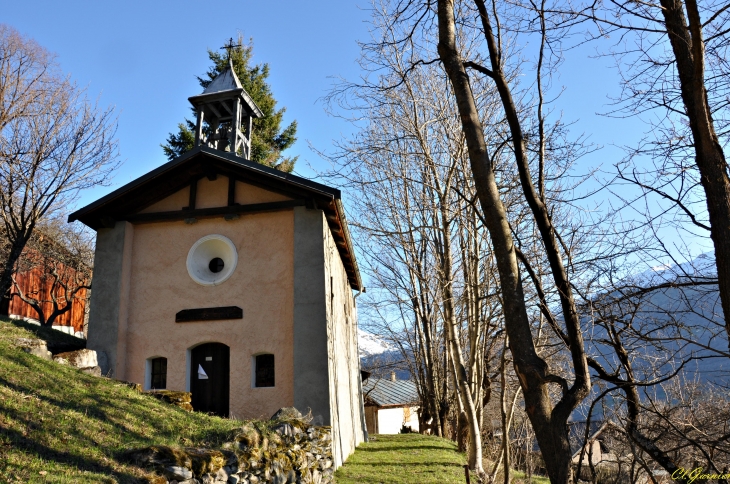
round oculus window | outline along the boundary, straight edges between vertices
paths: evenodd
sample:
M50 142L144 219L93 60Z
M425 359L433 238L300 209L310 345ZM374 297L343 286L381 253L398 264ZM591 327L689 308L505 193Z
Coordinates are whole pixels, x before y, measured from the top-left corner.
M190 277L197 283L206 286L213 286L221 284L231 276L237 264L237 252L235 246L227 237L216 234L212 234L199 239L191 248L188 254L186 266Z

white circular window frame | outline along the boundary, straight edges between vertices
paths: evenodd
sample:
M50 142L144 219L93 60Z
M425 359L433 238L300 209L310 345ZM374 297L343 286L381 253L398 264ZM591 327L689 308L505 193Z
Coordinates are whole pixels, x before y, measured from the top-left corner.
M199 239L191 248L187 256L186 265L189 276L198 284L204 286L216 286L221 284L231 277L237 265L238 258L236 248L232 241L223 235L217 234L212 234ZM230 261L226 261L225 258L221 257L224 261L224 268L221 275L214 280L205 280L200 278L197 274L196 267L195 253L199 246L211 240L221 241L227 246L230 251ZM204 265L207 268L210 261L205 261ZM212 254L219 257L223 254Z

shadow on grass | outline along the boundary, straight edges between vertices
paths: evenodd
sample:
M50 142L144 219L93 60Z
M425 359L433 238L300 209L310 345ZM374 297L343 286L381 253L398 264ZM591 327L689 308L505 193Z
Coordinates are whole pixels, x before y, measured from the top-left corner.
M431 467L446 468L455 467L462 468L464 464L444 462L443 463L437 462L428 463L422 462L404 462L400 461L394 462L379 462L375 463L371 462L351 462L347 462L348 469L359 467L383 467L387 466L408 467Z
M147 436L132 431L121 418L116 418L115 413L123 415L133 409L134 404L138 405L141 403L122 395L98 398L87 405L81 404L85 399L85 395L72 401L51 397L47 393L63 394L73 390L73 386L60 382L46 379L41 393L30 383L25 384L12 381L0 375L0 384L17 392L25 394L32 394L48 405L67 411L83 411L86 417L109 423L141 440L148 440ZM24 358L10 357L10 359L23 366L32 370L29 366L25 364ZM5 407L2 412L9 413L10 409ZM83 373L72 377L84 378ZM19 420L27 420L23 416L18 416ZM109 410L99 410L103 406Z
M416 451L421 450L437 450L447 452L455 452L455 449L449 448L451 447L432 445L417 445L415 442L411 445L385 445L388 443L384 443L378 447L364 446L358 447L357 451L364 452L388 452L402 450Z
M158 419L151 420L148 406L160 405L151 395L147 403L134 397L121 395L95 395L93 401L90 395L85 395L75 401L69 401L43 394L47 391L53 392L53 388L44 388L44 392L40 393L31 385L25 385L12 382L0 376L0 384L19 393L32 394L45 404L62 411L72 411L82 413L87 421L98 421L100 425L107 425L124 434L124 440L131 444L131 441L136 441L143 446L150 445L162 439L176 439L187 432L189 439L211 442L223 442L230 434L230 429L221 429L208 425L201 425L197 421L194 430L187 423L208 418L206 415L195 415L170 405ZM135 423L139 425L154 425L156 438L132 428ZM155 425L156 420L164 420L174 418L178 420L177 425L171 425L163 429ZM67 433L78 438L87 438L81 429ZM13 411L0 403L0 413L11 414ZM28 420L21 415L17 415L18 420ZM70 390L65 388L65 393Z
M17 380L9 375L0 375L0 384L19 393L33 395L45 404L63 411L83 412L85 419L98 421L100 425L107 425L124 434L126 443L135 440L142 445L149 445L161 439L176 439L184 434L195 440L222 442L230 435L231 429L219 422L208 422L209 417L203 414L190 413L176 407L159 403L154 397L141 395L125 388L115 388L114 381L83 374L71 368L60 367L57 363L46 361L24 353L3 353L4 360L17 366L8 370L20 375ZM131 428L132 423L155 426L155 438ZM160 428L155 421L169 421L174 418L175 424ZM83 439L88 438L78 429L68 433ZM155 407L162 412L150 420L150 409ZM70 392L74 393L74 399L63 398ZM3 412L10 413L10 409L0 404ZM32 373L28 378L22 378L25 372ZM18 416L21 421L28 419ZM55 373L55 377L47 376Z
M82 339L54 329L29 323L22 320L9 320L7 322L17 327L33 333L36 337L47 341L47 348L54 354L67 351L75 351L86 347L86 340Z
M82 471L100 473L108 476L112 476L119 482L138 482L138 478L132 474L118 471L108 465L102 464L97 461L85 458L79 455L50 448L24 436L19 431L4 428L3 432L8 439L12 442L14 448L34 454L47 461L52 461L61 464L68 464Z

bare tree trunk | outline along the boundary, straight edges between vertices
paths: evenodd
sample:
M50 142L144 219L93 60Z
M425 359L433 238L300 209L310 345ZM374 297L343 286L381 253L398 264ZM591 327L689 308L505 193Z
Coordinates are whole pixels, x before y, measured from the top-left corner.
M500 406L502 433L502 447L498 461L494 465L489 482L495 482L497 474L501 465L506 462L505 473L504 480L505 484L509 484L511 471L510 436L511 427L517 402L521 391L521 387L517 387L508 408L507 404L508 396L507 362L506 353L507 344L505 348L500 364L500 373L502 390L500 397Z
M469 452L469 423L463 398L458 383L459 379L457 366L458 364L454 354L454 347L458 346L458 342L454 346L451 342L451 333L447 327L446 330L447 346L446 351L448 355L450 365L449 366L455 382L454 391L454 396L457 403L456 422L456 426L453 430L454 439L457 444L457 448L459 452ZM448 324L447 320L444 324Z
M630 358L621 340L620 336L613 325L609 323L607 330L611 333L612 346L626 374L626 378L623 382L620 378L609 375L596 361L592 365L601 376L615 384L620 385L626 397L627 409L627 432L632 441L642 450L648 454L672 476L679 468L670 456L659 448L653 441L645 436L639 429L638 423L640 410L640 400L634 376L633 369Z
M553 228L544 206L536 195L525 166L524 141L506 80L501 70L500 59L483 2L479 0L474 1L479 8L489 47L492 70L479 70L494 79L501 97L510 128L523 190L540 230L560 296L568 333L571 339L569 344L575 372L575 382L571 389L562 377L548 374L547 364L536 352L529 323L514 245L505 209L499 194L480 119L464 64L457 50L453 0L439 0L438 5L439 55L452 85L460 114L476 189L491 238L501 282L506 330L511 343L515 369L524 392L526 411L532 423L544 458L547 471L553 483L572 483L571 454L568 438L567 420L573 410L588 393L590 382L579 323L566 273L562 265ZM553 407L548 394L548 386L551 382L560 384L563 391L562 399Z
M458 338L456 317L454 307L454 297L452 283L453 260L451 245L448 214L443 201L440 205L441 230L443 235L441 259L441 281L443 297L444 321L446 328L455 370L455 383L460 395L469 425L469 450L468 454L469 468L480 476L484 474L482 458L481 431L475 405Z
M419 336L422 340L422 344L426 369L426 391L427 389L426 401L429 414L432 419L430 426L435 435L442 436L441 431L440 418L438 410L437 396L434 369L433 353L431 329L428 320L421 313L418 309L418 303L414 300L414 311L421 324L416 327Z
M445 438L447 435L447 417L449 410L449 405L446 397L449 384L449 374L453 373L453 371L449 371L449 367L451 359L449 355L449 343L445 340L445 347L443 353L444 363L443 361L444 375L442 382L441 400L439 402L439 416L442 427L441 433Z
M693 137L696 163L701 176L701 183L705 191L710 224L710 233L715 249L715 255L722 306L725 317L726 331L730 339L730 178L728 174L728 167L723 150L716 133L710 107L708 102L704 76L705 69L704 46L701 21L696 0L685 0L685 4L680 0L660 0L667 33L673 50L681 86L681 93ZM683 6L688 10L686 18Z
M506 355L507 349L505 344L501 361L500 369L501 383L502 389L500 403L500 410L502 425L502 448L504 467L504 484L510 484L511 465L510 454L510 444L508 415L506 406L507 394L506 361Z
M0 272L0 295L8 294L13 284L13 276L17 262L20 258L29 238L27 237L17 237L12 242L10 250L7 259L3 262L2 272Z

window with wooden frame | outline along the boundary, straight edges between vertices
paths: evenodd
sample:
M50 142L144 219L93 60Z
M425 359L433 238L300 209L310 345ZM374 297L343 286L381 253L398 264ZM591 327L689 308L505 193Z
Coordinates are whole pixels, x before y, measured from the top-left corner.
M273 354L263 354L255 356L255 387L275 387L275 359Z
M167 360L165 357L159 357L150 360L150 389L166 389Z

